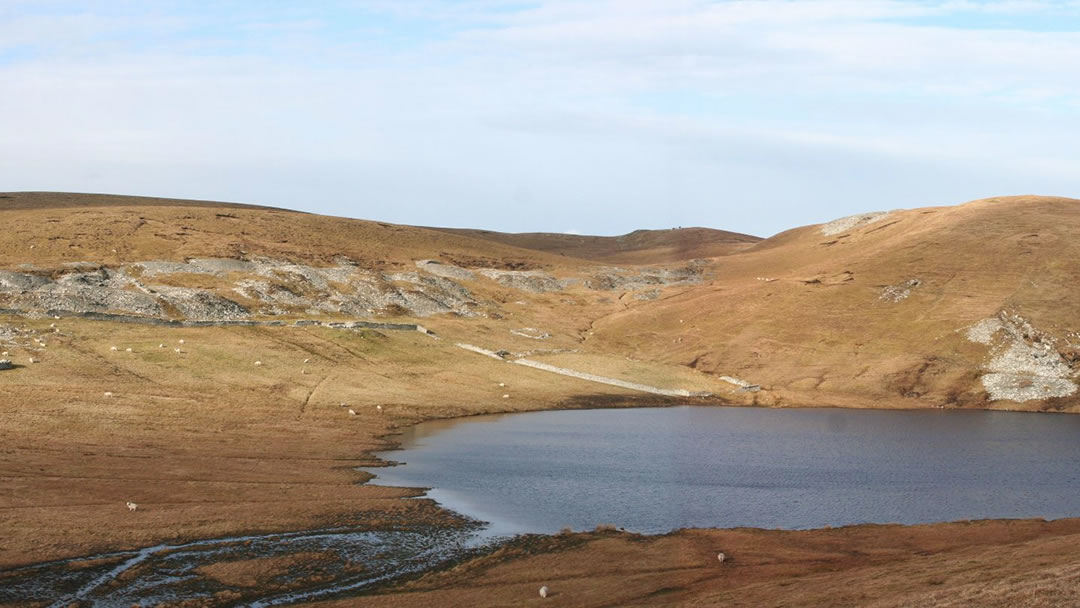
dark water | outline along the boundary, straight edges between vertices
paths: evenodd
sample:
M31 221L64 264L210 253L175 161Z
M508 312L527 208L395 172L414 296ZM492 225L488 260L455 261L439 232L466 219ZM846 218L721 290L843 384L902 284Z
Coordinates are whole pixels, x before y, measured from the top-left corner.
M797 529L871 522L918 523L970 519L1080 516L1080 416L976 411L902 411L683 407L638 409L554 411L425 423L410 429L403 438L405 451L384 452L380 457L407 465L373 470L376 484L433 488L428 495L450 509L490 522L493 533L554 532L567 525L578 531L608 522L638 532L660 533L683 527L752 527Z

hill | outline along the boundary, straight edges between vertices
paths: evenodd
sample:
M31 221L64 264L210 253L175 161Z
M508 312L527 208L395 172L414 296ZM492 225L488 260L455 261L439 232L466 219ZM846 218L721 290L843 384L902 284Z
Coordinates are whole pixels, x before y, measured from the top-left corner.
M687 262L667 236L647 233L622 250L608 242L546 237L509 243L470 234L223 203L41 193L0 193L0 346L15 368L0 371L0 529L17 531L0 542L0 603L5 590L36 587L48 577L5 569L31 563L203 538L348 526L367 531L423 532L461 523L430 501L400 500L419 491L366 485L356 466L377 464L370 452L390 448L400 427L431 418L558 408L685 404L1012 409L1080 412L1075 382L1080 359L1079 263L1080 200L1046 197L1006 197L944 207L871 213L791 230L716 256L707 231ZM803 592L827 599L848 588L852 602L936 597L947 588L975 593L986 580L971 574L970 559L1025 545L1033 576L1075 568L1075 557L1060 548L1075 540L1075 522L988 522L992 535L970 533L970 523L909 528L864 527L796 533L761 531L686 532L652 539L606 534L529 539L520 547L418 580L411 592L386 595L388 603L464 602L492 593L512 604L559 553L576 560L565 584L607 576L608 588L661 605L729 600L727 589L756 594L747 604L792 603ZM307 553L224 561L181 584L220 591L206 605L229 605L255 598L284 571L303 574L288 591L318 584L329 568L364 568L313 548ZM133 553L42 566L76 578L115 567ZM1004 606L1019 594L1066 592L1061 585L1031 589L1027 581L1006 581L986 591ZM715 554L717 542L740 553L722 572L692 556ZM628 586L623 572L637 557L652 568ZM133 561L124 578L138 588L145 573ZM881 567L893 573L889 588L880 586Z
M1080 357L1080 315L1074 305L1080 269L1075 260L1080 247L1072 237L1080 227L1080 203L1074 199L1026 196L982 200L952 207L903 210L845 218L829 224L795 229L770 238L739 254L716 259L711 269L715 279L663 300L607 316L595 322L594 348L627 356L686 365L707 373L736 376L763 387L759 403L804 405L812 403L872 407L978 406L1077 411L1075 378Z
M669 263L722 256L741 251L762 240L758 237L708 228L692 227L663 230L638 230L625 235L609 237L551 233L506 233L482 230L447 228L432 228L441 231L553 254L612 264L650 264Z

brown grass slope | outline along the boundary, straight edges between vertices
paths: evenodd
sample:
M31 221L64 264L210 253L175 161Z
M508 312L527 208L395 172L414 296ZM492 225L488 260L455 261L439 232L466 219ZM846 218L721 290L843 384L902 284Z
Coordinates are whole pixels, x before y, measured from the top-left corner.
M10 268L28 262L45 267L84 261L110 265L147 260L183 260L187 258L210 257L233 258L263 256L316 265L330 265L341 255L367 267L411 266L414 260L430 258L461 264L498 267L527 268L574 265L575 261L535 251L515 248L498 243L407 226L318 215L280 209L230 203L92 194L37 192L0 193L0 213L6 228L0 236L0 267Z
M363 485L355 466L372 462L369 451L390 446L395 428L432 418L568 407L656 403L655 397L517 366L457 349L457 341L520 352L542 347L561 351L532 357L628 380L707 391L745 403L878 407L952 405L1078 410L1075 399L988 404L978 379L991 348L967 341L963 328L1004 310L1020 314L1066 349L1080 325L1077 307L1079 201L1034 196L978 201L957 207L907 210L830 237L814 226L795 229L709 263L706 283L665 286L654 300L636 298L633 290L526 292L480 278L468 286L500 306L501 317L439 315L424 320L440 339L414 332L341 331L325 327L166 328L66 319L2 318L0 324L33 333L3 347L19 366L0 375L0 540L0 568L87 553L238 533L352 524L382 526L446 520L430 501L401 500L415 491ZM548 581L559 604L587 606L636 605L1075 605L1078 530L1075 522L1001 522L810 531L691 531L648 539L618 535L544 539L533 549L438 574L364 602L387 606L520 605ZM371 267L411 266L416 259L436 258L466 266L541 267L553 273L590 271L586 261L433 230L241 206L82 195L18 193L1 200L0 268L50 268L78 260L118 266L138 260L262 256L318 265L343 255ZM765 386L761 393L731 393L719 374L731 374ZM884 289L914 279L922 281L905 300L880 299ZM533 326L552 333L541 342L510 331ZM717 549L729 550L733 560L717 568ZM126 512L125 499L140 503L137 515Z
M665 230L638 230L625 235L611 237L548 233L506 233L482 230L447 228L432 228L437 230L554 254L613 264L654 264L675 262L728 255L745 249L760 241L760 237L702 227L691 227Z
M957 206L894 211L883 219L828 237L815 225L779 234L741 253L715 260L715 280L665 299L611 314L595 323L594 348L637 358L687 365L709 373L734 375L766 387L757 400L763 404L832 404L865 407L924 407L938 405L987 405L979 379L993 350L967 340L966 327L1004 311L1022 316L1036 329L1057 340L1055 347L1065 361L1075 363L1080 310L1074 305L1080 295L1080 241L1080 201L1064 198L1025 196L980 200ZM1075 394L1071 397L1023 403L997 402L1000 407L1077 410ZM907 298L893 301L886 290L916 278L920 283Z

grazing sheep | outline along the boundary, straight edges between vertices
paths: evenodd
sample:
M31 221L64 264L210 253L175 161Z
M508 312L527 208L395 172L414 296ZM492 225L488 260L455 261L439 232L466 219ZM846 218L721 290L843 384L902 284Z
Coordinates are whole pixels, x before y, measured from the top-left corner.
M384 408L380 405L377 405L376 408L378 411L382 411L383 409Z
M5 357L9 356L9 352L7 351L2 351L4 352L0 353L0 356L4 356Z
M104 392L104 397L109 398L110 398L114 395L113 394L111 391L108 391Z
M722 563L726 560L726 556L724 552L720 552L717 554L717 558L720 563Z
M133 502L127 501L126 504L127 507L130 512L133 512L137 510L138 506L137 504Z
M129 347L124 350L128 353L132 353L133 351L133 349Z
M159 348L165 348L165 345L162 343L160 343L159 346Z
M109 350L115 352L119 350L118 347L114 346L111 346Z
M56 328L56 324L55 323L51 323L50 326L50 328Z
M498 385L500 387L505 387L505 383L500 382Z
M546 585L541 587L540 586L539 593L540 597L543 598L547 598L547 597L549 593L549 589Z
M180 339L179 338L178 343L182 345L185 344L185 340L184 339Z
M29 358L29 363L34 364L39 362L39 360L32 357Z
M254 363L255 366L262 366L262 364L261 360L256 360Z
M308 358L304 359L303 363L307 364L308 363L310 362L310 359L306 359Z
M509 399L510 397L510 395L508 394L503 394L502 397L504 399Z
M306 375L308 373L306 369L302 369L301 373L303 374L301 375Z
M348 412L349 415L356 415L356 413L353 409L349 409Z
M175 353L179 354L182 353L182 352L181 348L178 347L174 349Z

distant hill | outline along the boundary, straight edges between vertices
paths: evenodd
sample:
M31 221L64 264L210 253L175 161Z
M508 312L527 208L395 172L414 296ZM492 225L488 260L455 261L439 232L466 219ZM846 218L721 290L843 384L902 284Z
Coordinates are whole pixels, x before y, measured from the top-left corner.
M625 235L612 237L549 233L506 233L482 230L446 228L432 228L441 231L569 257L615 264L646 264L667 263L722 256L744 250L763 239L754 236L708 228L692 227L663 230L638 230Z

